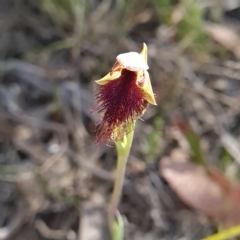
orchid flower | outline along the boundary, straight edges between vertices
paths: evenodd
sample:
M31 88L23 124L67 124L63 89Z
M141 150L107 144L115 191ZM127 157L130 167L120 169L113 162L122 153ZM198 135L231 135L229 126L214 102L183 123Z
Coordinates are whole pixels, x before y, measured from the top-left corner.
M108 74L99 80L96 81L97 84L101 85L96 98L97 103L94 109L98 111L99 121L96 143L100 144L108 140L115 142L123 139L125 135L133 130L133 122L137 119L142 116L148 104L148 103L156 105L148 71L149 68L147 62L147 47L144 42L141 53L133 52L124 53L117 56L116 61L111 70Z

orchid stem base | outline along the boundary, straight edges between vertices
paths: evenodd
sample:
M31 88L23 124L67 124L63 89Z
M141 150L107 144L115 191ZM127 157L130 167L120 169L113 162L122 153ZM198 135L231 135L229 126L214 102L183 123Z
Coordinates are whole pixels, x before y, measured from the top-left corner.
M134 133L134 128L133 129L133 130L124 137L123 141L116 142L117 153L118 155L116 171L115 176L113 192L111 198L108 208L108 213L107 211L108 219L108 223L110 232L112 235L112 239L118 239L120 240L122 238L117 238L113 236L115 231L113 231L113 227L116 231L116 227L115 222L116 220L118 223L121 218L120 214L118 211L118 207L121 197L124 180L125 173L127 162L132 144L133 137ZM122 220L121 221L121 225L119 222L118 224L119 227L123 228L123 227ZM134 121L133 126L133 127L135 126L135 122Z

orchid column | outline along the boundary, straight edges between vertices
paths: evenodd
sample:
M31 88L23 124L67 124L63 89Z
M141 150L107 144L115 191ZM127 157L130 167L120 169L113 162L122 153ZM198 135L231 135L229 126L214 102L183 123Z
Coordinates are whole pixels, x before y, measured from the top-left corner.
M147 107L148 103L156 105L148 72L147 55L147 47L144 42L143 48L140 54L136 52L131 52L118 55L115 63L110 72L106 76L101 79L96 81L97 84L101 85L98 93L96 97L97 104L94 108L98 113L99 121L97 127L97 134L96 143L99 144L109 140L115 142L117 149L118 156L117 167L115 177L114 188L111 200L109 205L108 216L109 227L113 237L114 237L115 225L115 217L119 225L121 220L117 208L120 200L122 189L125 171L127 161L132 143L135 124L136 120L143 115Z

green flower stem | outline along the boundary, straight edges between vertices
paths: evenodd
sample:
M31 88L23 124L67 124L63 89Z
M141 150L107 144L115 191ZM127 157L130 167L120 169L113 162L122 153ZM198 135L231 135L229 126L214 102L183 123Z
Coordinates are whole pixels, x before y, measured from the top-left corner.
M133 124L133 130L124 137L123 141L116 142L117 153L118 155L117 164L114 183L114 187L113 191L109 205L108 212L108 220L109 228L112 235L113 233L113 228L114 222L118 214L118 209L117 211L118 206L121 196L123 186L126 167L127 162L132 143L134 133L135 121ZM115 239L114 236L113 239Z

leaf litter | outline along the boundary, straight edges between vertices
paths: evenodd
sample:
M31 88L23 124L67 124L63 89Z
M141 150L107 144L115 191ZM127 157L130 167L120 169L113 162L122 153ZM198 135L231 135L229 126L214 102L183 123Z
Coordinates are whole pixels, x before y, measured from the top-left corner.
M167 7L166 11L176 9L173 23L160 21L155 3L133 1L123 10L118 2L109 5L104 1L89 1L90 5L85 6L84 27L73 22L78 16L67 18L68 10L73 14L77 14L62 2L57 11L42 9L39 1L4 1L0 12L2 33L0 37L0 163L0 239L45 239L78 239L91 240L91 236L97 240L108 239L104 218L104 211L110 195L114 173L115 157L114 147L105 146L97 149L94 143L95 116L90 114L90 110L94 103L94 80L99 79L109 68L117 55L122 52L137 51L144 41L148 44L150 73L159 107L149 109L144 116L144 120L138 123L124 187L120 209L125 221L125 239L151 240L160 239L168 240L177 239L200 239L214 232L219 224L227 228L239 223L239 153L240 126L239 122L240 90L238 58L235 43L237 32L231 33L229 39L223 38L227 30L215 25L207 33L214 41L209 40L210 48L194 57L191 51L185 48L190 39L206 39L193 36L186 30L182 36L183 49L178 43L176 36L177 25L183 17L181 4ZM192 128L193 136L171 128L179 119ZM156 130L153 126L156 119L164 123ZM53 19L57 12L66 17ZM199 36L203 36L206 25L202 24L203 28ZM188 47L194 49L194 40ZM146 137L160 141L147 141ZM233 166L237 169L234 171L229 170ZM227 157L223 157L223 152L227 152ZM227 178L225 172L231 173ZM113 14L108 14L111 8ZM185 26L190 27L186 21Z

